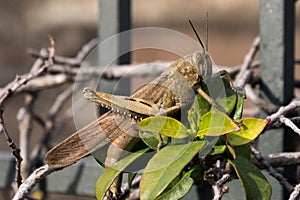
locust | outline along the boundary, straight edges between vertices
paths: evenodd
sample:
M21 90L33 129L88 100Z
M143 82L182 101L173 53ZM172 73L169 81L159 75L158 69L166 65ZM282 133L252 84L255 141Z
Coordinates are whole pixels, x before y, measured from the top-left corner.
M151 116L166 115L170 115L180 111L183 108L189 105L194 99L196 93L199 93L209 102L221 110L207 94L202 91L201 87L212 79L212 60L207 50L204 46L198 34L196 34L201 45L201 50L179 59L172 64L157 78L137 91L129 97L109 94L87 88L83 89L84 97L93 102L103 107L110 109L110 111L101 116L96 120L70 136L54 147L47 153L45 158L46 162L50 167L57 168L65 167L72 164L109 143L105 163L105 167L109 167L122 158L124 150L130 151L139 139L138 132L134 127L140 120ZM120 192L118 186L118 181L111 186L111 192L116 195ZM191 23L193 29L195 30Z

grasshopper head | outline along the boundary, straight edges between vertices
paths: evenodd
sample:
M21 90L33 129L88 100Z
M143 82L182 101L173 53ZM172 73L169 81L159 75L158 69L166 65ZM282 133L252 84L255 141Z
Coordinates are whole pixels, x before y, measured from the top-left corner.
M198 71L198 76L199 80L203 83L207 83L207 81L211 79L212 73L212 61L210 56L208 53L208 16L207 14L206 23L206 44L205 48L204 45L200 38L200 37L197 32L191 21L189 19L189 22L194 32L197 37L199 42L202 49L201 51L198 51L189 56L189 60L192 65L192 66L196 67L197 73Z
M199 79L204 83L208 83L206 82L211 79L212 73L212 61L210 56L207 51L199 51L195 52L191 55L185 58L185 59L189 60L190 64L196 68L198 75Z

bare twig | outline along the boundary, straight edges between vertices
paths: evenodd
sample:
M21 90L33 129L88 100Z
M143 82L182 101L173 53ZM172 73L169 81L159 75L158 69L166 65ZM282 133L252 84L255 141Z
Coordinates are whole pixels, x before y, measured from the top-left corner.
M8 84L3 93L1 94L0 99L0 107L2 107L4 103L8 100L10 96L14 94L21 86L26 84L28 82L37 77L44 72L51 66L51 62L52 58L50 56L49 59L49 64L45 64L41 67L39 68L35 71L28 73L28 74L21 77L17 76L13 83ZM20 154L20 150L17 146L13 141L11 137L6 128L5 123L3 116L3 109L1 109L0 118L1 130L4 134L6 138L8 145L11 149L12 154L15 158L16 162L16 178L17 186L19 186L22 182L21 172L20 171L22 158ZM49 55L53 55L54 53L54 43L53 38L49 38L50 44L49 51L51 51Z
M300 183L298 184L294 187L294 189L289 198L289 200L298 200L300 197Z
M48 53L43 50L39 53L39 56L29 73L22 76L21 77L17 76L16 80L6 85L0 92L0 106L2 106L9 97L21 91L39 91L49 87L61 85L69 81L73 77L65 73L41 76L47 71L49 67L56 63L61 58L55 56L54 39L49 35L50 46L48 49ZM72 94L72 87L62 92L57 98L50 110L46 121L45 122L40 118L36 116L45 128L45 138L48 137L51 132L58 127L55 121L57 114L66 100ZM27 196L27 195L35 184L43 177L54 171L46 165L32 173L20 187L15 195L14 199L21 199ZM20 165L21 160L20 151L12 141L4 125L3 112L1 112L0 119L2 119L0 124L2 129L1 129L4 133L15 157L17 162L16 168L17 174L17 180L18 186L21 184ZM75 63L79 65L81 64L88 54L97 44L97 40L94 39L85 45L73 60L69 59L61 60L59 61L69 62L68 66ZM48 139L43 139L37 152L39 152ZM62 116L66 119L72 116L69 111ZM35 116L30 110L30 115L31 113L33 118Z
M55 48L55 43L54 39L50 34L48 37L50 44L49 48L48 46L49 57L48 55L48 60L47 60L49 64L47 65L52 65L54 64Z
M77 54L75 58L70 58L59 56L53 56L53 60L54 64L67 65L77 67L81 65L83 61L92 50L96 47L99 42L97 38L95 38L91 40L86 44L82 47L82 48ZM50 54L47 55L39 53L40 52L30 49L28 51L29 55L30 54L35 58L40 58L44 60L48 60L50 55Z
M18 187L20 186L22 182L21 170L21 163L23 159L22 158L20 154L20 150L17 146L13 141L8 132L6 128L5 123L3 116L3 111L4 110L0 109L0 128L1 132L5 135L8 146L10 148L11 152L11 153L15 158L16 164L15 169L16 167L16 174L15 179Z
M52 137L51 136L54 131L57 130L55 125L56 123L56 121L55 120L57 115L68 98L71 96L73 87L71 85L69 88L63 91L59 94L51 107L49 111L48 116L44 123L45 123L45 130L43 135L40 141L34 149L31 156L33 161L35 161L39 156L44 146L49 146L48 144Z
M299 116L295 116L297 117L293 117L289 119L296 124L299 124L300 122L300 117Z
M154 75L159 74L168 67L171 63L172 62L168 62L156 61L157 62L143 63L126 65L122 65L122 68L118 65L112 65L107 68L102 67L98 66L88 66L88 65L83 68L80 68L79 75L78 73L79 76L98 77L102 77L108 79L118 79L124 76L139 76ZM61 73L70 75L75 76L78 72L78 68L76 68L66 65L67 66L56 65L49 70L49 72L54 73ZM142 67L142 66L146 66L147 67Z
M226 70L230 75L232 77L236 77L237 75L240 71L243 64L239 65L238 65L230 67L225 67L219 66L219 68ZM250 65L249 70L251 69L252 70L260 66L260 60L256 60L252 61Z
M255 105L262 109L267 113L269 114L274 113L277 109L278 111L278 106L275 105L271 103L266 101L258 96L252 87L248 84L246 84L245 87L246 92L247 96L247 98L251 100Z
M270 154L265 156L266 160L275 168L282 167L291 166L295 166L300 165L300 152L285 152L283 153L278 153ZM252 161L255 165L261 169L264 169L265 167L255 159L253 157Z
M54 47L50 46L48 49L48 53L44 50L42 50L38 53L37 60L34 65L36 70L31 70L31 72L22 76L17 76L15 80L5 86L4 88L0 89L0 106L2 106L7 97L21 91L35 91L41 89L41 85L44 83L46 84L45 87L52 87L57 86L65 82L69 81L71 77L65 72L67 71L62 71L63 75L62 74L55 76L51 77L46 77L34 80L42 74L47 70L52 71L51 67L52 68L57 66L50 65L51 63L56 64L61 62L61 64L65 64L69 66L78 65L80 66L83 61L91 51L95 48L98 43L97 39L93 39L82 47L82 48L78 53L75 58L66 58L60 59L60 57L57 58L54 54ZM54 39L49 35L50 44L54 46ZM72 72L75 77L78 69Z
M132 182L131 186L127 183L123 184L121 190L122 192L118 198L122 199L135 200L140 199L139 187L138 189L138 187L141 179L141 175L137 175Z
M244 72L240 77L237 87L244 88L246 84L250 79L253 75L253 71L249 70L245 70Z
M240 87L245 84L243 82L244 80L242 78L246 71L250 69L249 68L251 65L252 60L253 62L254 57L257 52L259 48L260 41L260 37L258 35L254 40L251 47L249 51L245 57L243 63L239 72L237 76L236 77L234 86Z
M250 145L250 150L251 152L260 163L265 166L268 171L270 175L277 179L280 184L289 192L292 192L293 188L293 186L287 181L285 177L283 177L280 173L275 170L269 162L266 157L263 156L262 153L257 150L253 145Z
M15 195L14 194L13 200L21 200L25 198L23 197L26 197L35 185L42 179L53 172L54 172L54 169L51 168L47 165L45 165L35 170L20 186L18 190Z
M17 113L17 118L19 122L19 130L20 146L20 150L23 161L21 165L22 178L25 179L29 175L30 171L30 161L29 157L30 141L30 136L32 128L32 122L31 118L32 108L35 101L35 95L33 94L26 94L25 97L24 105L21 109L20 107L18 114Z
M213 200L220 200L224 194L224 193L228 192L228 188L226 186L224 189L224 184L227 182L230 177L230 175L228 174L224 174L221 179L220 179L213 184L212 186L214 194Z
M273 125L274 122L278 121L281 116L284 116L290 112L294 112L296 108L298 108L300 105L300 100L294 100L286 106L283 106L279 108L279 110L275 113L267 117L270 121L269 123L269 127Z
M46 74L48 75L38 77L29 82L25 85L21 87L18 91L19 92L33 92L42 90L54 87L57 87L72 81L74 81L74 77L70 76L66 74L58 74L52 75Z
M7 85L8 86L4 88L4 90L0 96L0 107L1 105L2 107L6 100L7 101L9 97L15 93L20 87L26 84L30 81L37 77L47 70L51 65L51 60L53 59L49 58L49 64L45 64L37 70L29 73L25 75L21 76L16 76L16 79L12 82ZM53 41L51 41L51 44L53 44ZM52 49L51 47L50 49Z
M285 117L281 116L280 118L279 116L279 122L280 122L291 128L292 130L300 136L300 129L289 119Z
M69 65L73 67L79 67L81 65L82 61L75 58L72 58L60 56L55 55L54 58L54 63L60 65ZM48 60L49 57L48 54L43 54L36 50L32 49L28 49L27 52L34 58L44 60Z

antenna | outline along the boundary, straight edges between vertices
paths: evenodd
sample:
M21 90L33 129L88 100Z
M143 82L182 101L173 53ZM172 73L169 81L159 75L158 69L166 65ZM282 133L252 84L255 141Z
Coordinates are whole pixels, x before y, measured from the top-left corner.
M205 40L206 44L206 50L208 53L208 12L206 12L206 42Z
M205 51L205 48L201 40L199 35L198 34L191 21L190 19L189 22L195 34L196 35L199 42L203 50Z

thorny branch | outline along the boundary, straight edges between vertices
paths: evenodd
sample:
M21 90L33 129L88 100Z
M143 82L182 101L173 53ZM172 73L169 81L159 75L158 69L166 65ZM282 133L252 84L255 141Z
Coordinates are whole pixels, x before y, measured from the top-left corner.
M16 79L0 89L0 127L6 138L8 144L16 161L16 181L19 188L13 199L21 199L27 196L33 187L44 177L53 172L47 165L42 166L31 174L22 185L21 171L21 162L20 149L15 145L10 136L5 125L3 111L4 104L9 98L18 93L25 92L25 97L32 100L25 100L25 104L23 108L27 112L19 111L22 115L19 126L28 124L33 120L37 121L44 129L41 139L34 149L28 159L28 152L22 152L26 156L26 160L33 161L39 158L42 153L43 148L47 148L52 137L59 129L66 120L73 116L69 108L62 116L59 112L66 101L71 96L72 90L71 86L60 93L52 105L45 120L38 115L30 108L39 94L38 92L52 87L58 87L73 82L80 71L79 77L83 79L93 76L114 79L124 76L144 76L149 75L149 71L153 74L160 74L171 62L161 62L147 63L147 71L141 68L135 68L141 65L126 65L121 68L117 66L113 66L107 69L90 66L83 69L79 69L84 60L90 52L98 43L97 39L92 40L84 46L74 58L69 58L55 55L55 44L53 38L49 36L50 46L47 50L43 49L39 51L30 50L30 53L36 60L29 73L21 76L16 76ZM242 65L230 68L226 68L232 77L236 77L235 82L237 86L245 87L248 98L252 100L259 108L263 109L269 113L275 113L267 117L270 121L268 129L283 124L290 127L295 131L299 133L299 129L296 125L297 117L287 117L287 114L294 113L296 108L300 107L300 100L293 100L289 105L282 107L278 110L278 106L265 101L257 95L255 89L248 83L253 75L252 70L260 65L260 60L253 60L258 50L260 39L256 37L243 61ZM299 184L294 187L280 174L273 168L276 167L290 165L299 165L300 153L287 153L273 154L264 156L251 145L251 150L255 157L253 161L258 167L267 169L291 194L290 199L295 199L299 192ZM223 174L211 185L215 193L214 199L220 199L224 192L222 188L229 178L229 174ZM134 198L138 198L138 190L133 190L127 186L123 188L125 192L124 194L129 192ZM27 129L23 129L24 135L29 135L31 125ZM138 185L139 179L136 180ZM29 118L25 118L26 114ZM24 148L26 150L27 143Z

